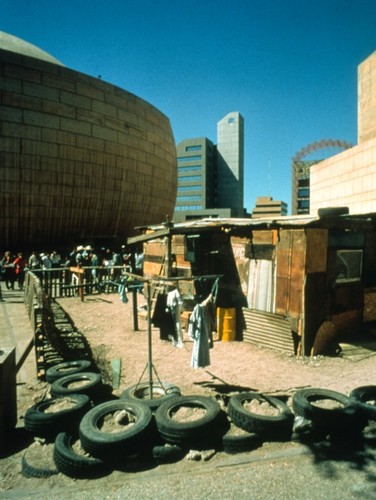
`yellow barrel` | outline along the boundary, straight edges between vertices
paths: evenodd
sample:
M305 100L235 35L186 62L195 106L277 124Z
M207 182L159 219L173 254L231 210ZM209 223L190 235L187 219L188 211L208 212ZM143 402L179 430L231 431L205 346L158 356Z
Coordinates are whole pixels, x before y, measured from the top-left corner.
M223 308L217 307L217 331L219 339L223 342L234 341L236 337L236 308Z

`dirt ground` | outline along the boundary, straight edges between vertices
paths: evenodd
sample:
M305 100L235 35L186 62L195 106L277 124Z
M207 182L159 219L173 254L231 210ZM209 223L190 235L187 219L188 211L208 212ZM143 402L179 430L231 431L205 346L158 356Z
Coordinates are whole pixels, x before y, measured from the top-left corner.
M176 384L184 395L200 394L214 396L217 392L224 393L233 391L240 387L269 393L282 392L291 393L298 388L309 386L331 389L348 394L354 387L375 383L374 376L376 357L371 354L359 358L355 361L343 357L332 358L326 357L300 358L264 348L258 348L246 342L227 342L215 341L210 354L211 365L204 368L194 369L190 366L193 344L185 331L183 348L174 347L170 342L159 340L159 329L152 327L152 348L153 378L157 374L160 380ZM114 359L120 358L122 363L120 388L114 393L119 393L127 387L138 382L148 380L148 344L147 321L139 318L139 331L133 331L132 302L122 303L117 294L87 297L83 303L78 299L63 299L59 301L64 309L73 319L77 328L84 334L94 352L99 353L106 358L109 363ZM139 306L144 303L143 296L139 295Z
M346 357L329 358L325 357L301 358L263 348L259 348L245 342L230 342L214 341L214 348L210 351L211 365L205 368L194 369L190 366L193 343L184 332L184 344L182 348L174 347L170 342L159 340L159 330L152 327L152 351L153 379L171 383L179 387L183 395L204 395L217 397L243 390L254 390L270 394L284 394L290 397L296 389L310 386L335 390L347 394L356 387L375 383L376 356L371 352L354 360ZM86 338L95 356L111 377L111 362L116 359L121 359L121 375L119 387L112 392L118 396L126 387L148 380L148 332L146 319L139 318L139 330L134 332L132 301L124 305L118 294L85 297L83 302L78 298L59 299L59 303L72 318L77 328ZM54 486L70 485L73 480L61 475L40 479L30 479L22 477L20 465L25 449L15 449L14 455L0 462L0 492L16 488L36 488L42 483ZM18 387L18 411L21 424L23 413L49 390L48 384L36 380L34 358L30 355L25 365L30 375L30 382ZM36 443L29 445L28 452L39 455L40 463L51 461L51 446ZM144 296L138 295L139 306L144 303Z

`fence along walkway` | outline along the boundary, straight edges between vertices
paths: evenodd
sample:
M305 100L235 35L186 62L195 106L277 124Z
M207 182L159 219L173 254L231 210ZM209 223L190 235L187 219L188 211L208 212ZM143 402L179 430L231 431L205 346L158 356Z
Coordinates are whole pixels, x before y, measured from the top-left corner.
M34 272L28 271L25 278L24 299L34 333L33 343L35 350L37 378L45 381L45 375L48 368L63 361L88 358L92 360L92 355L91 350L85 338L75 327L69 316L65 312L61 306L49 295L45 291L40 280Z
M80 268L76 267L62 268L41 269L33 270L32 273L39 279L41 287L46 294L51 298L70 297L79 295L83 301L84 295L90 295L96 293L106 293L117 292L124 267L120 266L111 266L101 267L84 267Z

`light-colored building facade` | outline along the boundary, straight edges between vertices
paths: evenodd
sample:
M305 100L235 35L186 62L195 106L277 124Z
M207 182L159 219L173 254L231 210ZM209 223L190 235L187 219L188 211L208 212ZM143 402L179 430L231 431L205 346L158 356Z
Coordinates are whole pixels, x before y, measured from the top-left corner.
M252 212L252 219L279 217L287 215L287 203L281 201L273 200L273 198L269 196L265 196L261 197L256 197L256 205Z
M178 222L205 217L245 217L245 210L243 206L244 192L244 118L237 112L231 112L217 123L217 145L205 137L182 140L176 147L177 157L178 183L176 203L174 215L174 221Z
M167 215L172 216L175 204L177 183L175 142L168 118L148 102L116 86L65 67L50 55L28 43L5 33L0 33L0 234L1 250L51 249L56 246L103 241L124 241L137 226L165 220Z
M376 51L358 66L358 145L311 167L310 181L311 199L310 213L315 216L319 208L328 207L345 206L349 208L350 213L361 213L376 212Z

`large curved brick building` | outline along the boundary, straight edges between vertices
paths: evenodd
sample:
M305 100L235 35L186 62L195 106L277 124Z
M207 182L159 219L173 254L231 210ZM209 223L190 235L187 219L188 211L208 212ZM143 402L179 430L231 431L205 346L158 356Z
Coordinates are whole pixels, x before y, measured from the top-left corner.
M163 222L167 215L172 216L175 204L177 183L175 143L168 118L147 102L124 90L103 81L64 67L60 62L36 47L8 34L0 33L0 251L39 248L105 241L123 242L135 226Z

